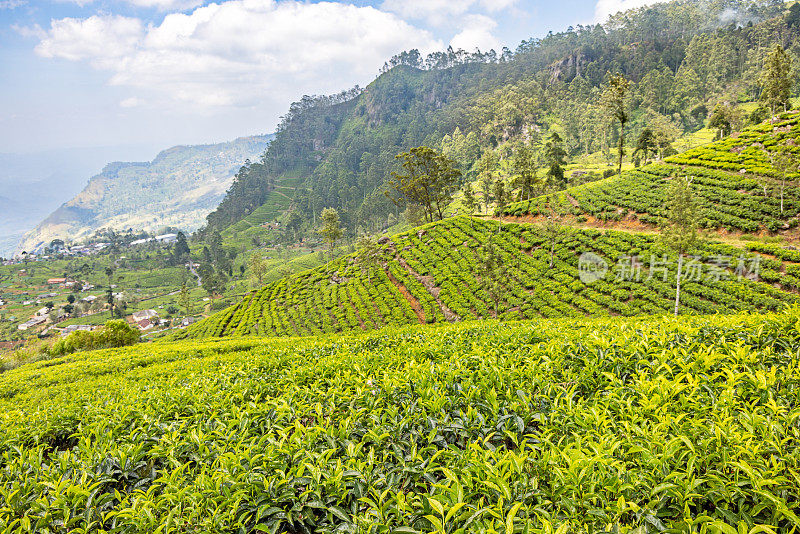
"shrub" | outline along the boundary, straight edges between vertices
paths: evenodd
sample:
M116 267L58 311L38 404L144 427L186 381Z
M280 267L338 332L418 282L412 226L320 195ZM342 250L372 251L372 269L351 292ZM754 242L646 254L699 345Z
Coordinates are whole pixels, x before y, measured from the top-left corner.
M140 335L139 331L122 320L110 320L101 329L94 331L75 331L65 338L57 341L50 347L48 352L52 356L58 356L84 350L121 347L135 344L139 341Z

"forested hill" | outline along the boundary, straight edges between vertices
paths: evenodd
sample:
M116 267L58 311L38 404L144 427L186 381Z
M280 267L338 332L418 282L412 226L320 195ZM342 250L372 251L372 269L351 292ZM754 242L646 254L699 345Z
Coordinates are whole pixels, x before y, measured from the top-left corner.
M291 106L263 159L241 169L226 198L208 218L208 228L221 231L264 204L274 183L286 174L300 178L292 204L308 226L324 207L337 207L348 231L382 227L397 209L383 193L389 173L396 168L395 155L414 146L429 145L455 159L468 177L483 152L494 147L511 155L517 142L537 142L555 130L563 137L568 158L596 152L611 158L620 131L601 104L602 89L611 73L621 73L631 81L630 120L624 128L629 145L646 126L656 131L666 141L701 128L716 105L752 101L759 96L758 76L768 48L779 42L796 57L800 32L800 12L779 0L676 1L620 13L602 25L582 26L521 43L517 50L471 54L450 50L423 58L414 50L389 60L382 74L364 90L357 88L329 97L306 97ZM761 121L762 117L742 117L741 123Z

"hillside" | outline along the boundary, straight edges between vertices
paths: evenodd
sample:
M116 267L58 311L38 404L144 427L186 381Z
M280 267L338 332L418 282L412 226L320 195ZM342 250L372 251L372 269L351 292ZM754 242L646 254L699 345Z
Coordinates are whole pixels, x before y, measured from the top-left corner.
M800 192L795 184L800 175L789 172L781 213L780 184L782 176L772 165L769 153L800 154L800 111L781 114L779 119L745 129L737 135L666 158L663 163L650 164L621 175L571 188L561 192L506 206L500 213L511 216L549 216L553 214L580 217L591 222L650 227L656 226L663 220L667 181L670 176L680 174L694 177L693 187L703 204L704 225L709 229L748 233L769 232L785 232L797 227L800 208Z
M99 228L128 229L155 231L166 226L179 227L190 232L202 225L206 215L216 207L224 196L238 170L249 159L258 159L267 147L272 136L254 136L212 145L177 146L161 152L150 162L125 163L117 162L108 164L101 173L91 178L86 186L77 196L65 203L27 234L18 246L19 250L37 250L56 238L72 241L90 236Z
M0 497L0 522L11 532L77 531L88 532L360 532L533 532L790 532L800 526L797 432L800 335L797 310L785 314L670 319L636 318L545 320L501 324L494 322L384 330L378 333L302 339L243 339L148 345L72 355L0 374Z
M221 232L247 217L268 200L269 185L290 175L298 180L292 207L303 218L305 235L313 235L315 218L324 207L336 207L348 233L371 232L391 226L400 213L383 194L390 172L397 169L396 154L424 144L446 153L456 161L468 180L473 180L481 157L493 151L507 164L526 142L540 150L553 132L560 135L568 161L594 156L600 172L611 166L619 131L601 103L609 75L619 72L631 82L629 120L625 128L629 155L644 128L652 128L663 140L662 150L671 150L670 143L702 128L717 105L758 100L758 78L765 54L773 43L781 43L792 55L800 51L800 25L789 19L784 2L738 0L729 2L683 1L663 3L624 12L603 24L581 26L523 42L512 52L476 54L450 50L423 57L413 50L389 60L383 73L363 90L358 88L328 97L305 97L291 106L264 158L247 169L208 220L208 226ZM741 115L737 122L755 123L762 118ZM507 176L510 189L513 176Z
M555 246L551 268L550 242L535 225L507 224L458 216L381 240L378 257L372 262L362 255L354 255L268 285L250 294L240 303L199 322L178 335L190 338L251 335L307 335L408 324L449 322L498 316L504 319L598 315L668 314L674 304L676 261L668 262L666 275L662 269L650 277L650 256L660 261L665 253L656 236L589 229L575 230ZM682 313L733 313L743 311L774 311L799 300L795 292L800 286L800 253L775 247L770 255L756 258L756 254L729 245L711 243L704 246L700 280L685 281ZM582 282L578 264L583 253L593 253L607 262L608 270L601 279ZM643 263L639 280L629 278L616 259L623 255L638 255ZM758 263L758 282L734 275L739 263L755 275L754 261ZM493 252L494 262L503 267L490 272L486 259ZM728 257L729 267L722 266L717 257ZM715 264L725 271L713 276Z

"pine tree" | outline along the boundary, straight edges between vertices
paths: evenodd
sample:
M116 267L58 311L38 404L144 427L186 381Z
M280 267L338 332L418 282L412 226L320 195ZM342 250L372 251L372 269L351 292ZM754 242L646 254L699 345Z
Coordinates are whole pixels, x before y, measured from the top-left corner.
M776 44L766 58L759 82L762 89L760 100L769 108L772 115L782 108L785 110L789 107L792 82L791 77L791 59L780 44Z

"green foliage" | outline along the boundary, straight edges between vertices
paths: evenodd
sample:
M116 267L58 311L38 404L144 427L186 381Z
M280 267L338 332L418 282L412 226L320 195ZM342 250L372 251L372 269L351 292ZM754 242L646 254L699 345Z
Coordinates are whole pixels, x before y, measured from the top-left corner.
M454 161L430 148L422 146L411 149L409 152L399 154L395 157L401 161L404 174L393 172L389 185L397 195L393 200L397 205L416 204L421 205L425 211L425 218L428 223L444 218L444 210L452 199L452 193L461 174Z
M290 173L300 178L292 205L308 228L326 205L338 209L344 227L354 235L362 227L385 228L396 209L383 195L392 171L398 171L395 155L420 145L439 149L455 162L468 181L474 181L480 154L508 143L526 142L538 147L540 132L560 131L568 158L598 152L610 158L610 148L625 140L623 135L651 127L656 134L670 130L660 146L661 155L669 155L668 139L703 127L710 105L736 94L746 101L758 98L757 74L761 67L763 46L779 40L795 46L799 30L778 17L785 11L781 2L738 0L731 2L660 3L618 14L602 25L581 26L523 42L515 52L473 54L452 50L432 55L428 62L412 50L387 63L387 69L363 91L357 88L332 97L307 97L293 104L263 159L258 186L233 190L220 209L230 206L237 215L223 218L225 224L235 224L275 197L266 185ZM609 109L602 106L602 93L610 75L620 72L630 81L628 119L623 132L609 120Z
M104 326L94 331L86 331L78 330L69 334L66 338L57 340L48 350L50 356L59 356L81 351L120 347L132 345L138 342L140 337L139 330L131 326L123 320L111 320L106 322Z
M0 522L10 532L450 532L503 533L604 532L790 532L799 526L798 448L793 446L798 416L798 311L779 315L668 319L605 319L468 324L386 330L368 335L279 340L236 339L195 343L139 345L128 349L87 353L31 365L0 375L0 455Z
M791 215L800 211L800 191L795 187L786 187L782 209L780 199L767 194L765 183L779 182L783 175L771 162L769 155L771 151L797 156L800 151L800 113L783 114L779 122L747 128L738 135L669 157L662 163L651 164L610 178L573 187L565 191L506 206L502 213L509 215L530 215L548 216L554 212L566 215L590 215L601 221L614 221L626 214L650 225L659 226L665 221L668 196L668 177L674 174L693 175L692 187L701 207L701 225L707 228L755 233L765 229L774 233L790 223ZM786 182L790 184L800 176L789 171Z
M650 278L646 269L637 279L623 277L615 263L621 255L639 255L647 264L652 255L660 260L666 252L657 236L585 229L568 232L562 224L556 224L558 232L554 238L537 225L502 224L494 222L457 216L382 240L377 244L379 270L364 264L359 253L330 262L329 268L321 267L276 281L246 296L242 301L173 335L183 338L256 335L267 336L311 335L419 323L433 323L494 317L495 297L480 284L486 273L481 254L488 239L492 236L496 264L503 267L502 282L505 288L496 307L502 319L602 315L666 314L673 311L677 264L674 254L666 267ZM719 279L686 280L682 284L682 299L684 314L774 311L799 299L792 291L798 282L788 274L795 262L791 260L771 266L770 280L756 281L734 275L739 262L753 263L757 258L743 250L707 242L695 252L709 262L721 254L732 258ZM580 281L579 256L589 251L607 260L610 269L603 279L589 285Z
M791 59L781 45L776 43L765 59L763 70L759 81L762 91L760 97L761 102L770 109L773 115L778 111L787 111L793 83L791 79Z

